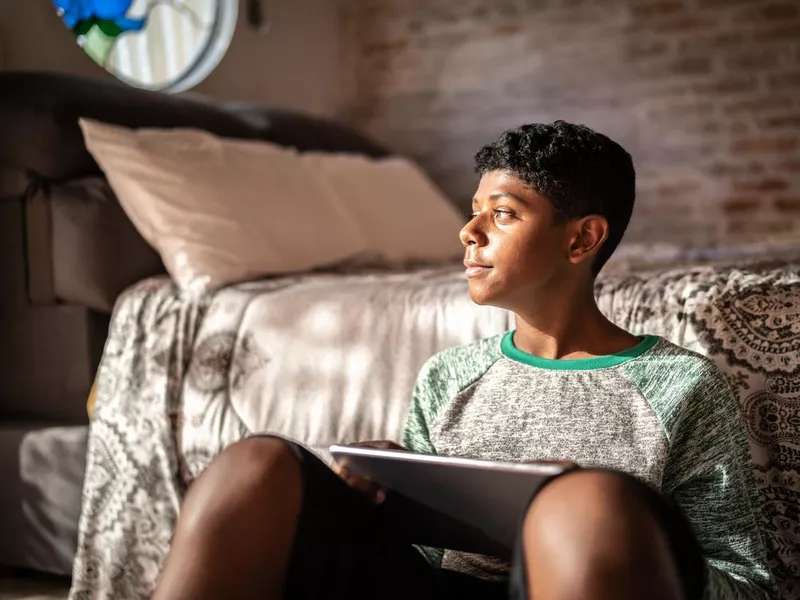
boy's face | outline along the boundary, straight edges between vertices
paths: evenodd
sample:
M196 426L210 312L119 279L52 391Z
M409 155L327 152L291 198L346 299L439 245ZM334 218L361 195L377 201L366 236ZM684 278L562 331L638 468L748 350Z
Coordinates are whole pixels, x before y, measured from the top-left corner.
M553 205L516 177L504 171L490 171L483 174L473 201L472 218L461 231L460 238L465 248L465 263L471 299L476 303L496 306L520 313L530 307L532 298L542 299L549 289L554 289L565 275L568 265L569 234L567 225L556 224Z

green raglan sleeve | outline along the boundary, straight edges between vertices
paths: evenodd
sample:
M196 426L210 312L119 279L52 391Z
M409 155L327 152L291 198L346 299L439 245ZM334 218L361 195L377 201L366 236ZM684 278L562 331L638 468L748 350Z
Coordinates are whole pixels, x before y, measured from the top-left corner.
M438 364L441 360L437 355L428 360L423 367L418 377L413 390L411 405L406 420L402 436L402 445L412 452L427 454L435 454L436 450L430 438L429 425L433 416L433 409L442 401L434 396L436 374L440 369Z
M725 377L710 360L695 354L675 350L672 356L661 356L652 361L642 361L628 370L642 392L661 420L669 441L669 451L662 480L662 492L674 500L692 525L707 563L707 582L704 597L708 600L740 600L776 598L776 592L768 569L756 498L756 489L750 452L738 403Z
M663 491L672 497L692 524L707 562L707 579L705 597L710 600L739 600L777 597L768 567L756 497L756 487L750 451L738 403L724 375L712 362L698 357L688 370L684 381L691 382L687 396L676 410L672 426L669 431L670 449L664 473Z
M434 355L423 365L413 390L411 404L406 420L402 436L402 444L413 452L431 454L436 454L435 444L431 441L430 429L442 408L449 404L457 394L479 379L501 356L500 343L502 335L489 337L465 346L460 346L444 350Z
M707 583L705 597L712 600L734 600L772 598L776 595L767 564L758 508L756 502L756 489L750 452L738 403L724 375L709 361L702 361L699 366L700 375L671 432L670 451L664 475L664 491L671 495L693 525L707 561Z

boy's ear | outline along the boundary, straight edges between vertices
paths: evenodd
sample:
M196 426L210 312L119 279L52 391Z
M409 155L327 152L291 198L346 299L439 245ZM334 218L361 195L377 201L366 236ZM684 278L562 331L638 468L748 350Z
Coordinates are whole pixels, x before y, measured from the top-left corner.
M608 236L609 230L608 222L605 217L598 215L590 215L577 220L573 223L571 228L572 232L571 241L569 249L569 260L574 264L582 263L587 260L592 260Z

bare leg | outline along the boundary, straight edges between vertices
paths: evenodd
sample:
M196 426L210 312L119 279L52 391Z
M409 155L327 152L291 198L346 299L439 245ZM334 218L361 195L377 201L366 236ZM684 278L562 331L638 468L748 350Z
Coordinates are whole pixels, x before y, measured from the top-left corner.
M290 449L276 438L250 438L233 445L222 452L194 484L184 501L172 544L152 600L254 599L275 600L283 597L284 580L301 505L302 485L299 463Z
M545 487L532 504L526 517L523 534L529 597L538 600L631 599L676 600L683 598L683 589L666 537L640 495L632 492L632 482L613 472L579 470L562 477Z

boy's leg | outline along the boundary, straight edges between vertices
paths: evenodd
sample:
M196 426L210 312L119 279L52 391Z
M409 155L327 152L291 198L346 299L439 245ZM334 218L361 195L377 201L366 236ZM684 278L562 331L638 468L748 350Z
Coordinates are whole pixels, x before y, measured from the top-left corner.
M382 516L381 508L342 481L324 463L302 447L276 438L256 437L233 445L219 455L192 487L182 507L176 533L153 600L201 600L205 598L320 600L427 599L446 600L453 591L460 598L469 598L481 588L465 577L451 577L434 568Z
M571 472L551 482L535 497L526 517L516 555L512 596L516 600L532 598L554 600L580 598L607 599L698 600L702 598L704 581L704 561L691 527L672 503L645 484L628 475L610 471L588 469Z
M257 438L234 444L219 454L191 487L183 503L168 557L165 562L152 600L194 600L226 598L252 599L281 598L287 566L301 509L302 476L297 459L289 447L276 438Z

